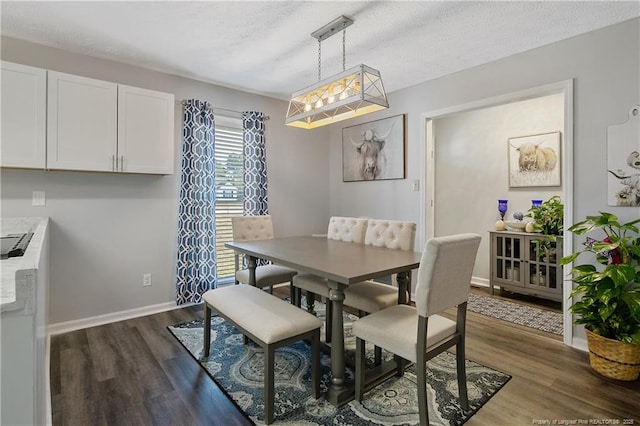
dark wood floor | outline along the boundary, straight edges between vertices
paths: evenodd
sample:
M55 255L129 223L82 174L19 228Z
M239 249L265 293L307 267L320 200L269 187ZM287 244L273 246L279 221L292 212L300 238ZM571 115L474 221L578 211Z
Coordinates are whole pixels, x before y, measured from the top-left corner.
M51 388L53 425L241 425L250 424L170 333L166 326L202 317L201 307L191 307L54 336L51 340ZM471 418L467 425L506 425L531 425L546 420L591 422L587 424L610 420L622 425L625 419L632 419L630 424L640 425L640 381L630 383L608 380L590 370L587 354L564 346L557 336L469 312L467 326L467 358L512 375L511 381ZM285 294L284 290L278 289L277 294Z

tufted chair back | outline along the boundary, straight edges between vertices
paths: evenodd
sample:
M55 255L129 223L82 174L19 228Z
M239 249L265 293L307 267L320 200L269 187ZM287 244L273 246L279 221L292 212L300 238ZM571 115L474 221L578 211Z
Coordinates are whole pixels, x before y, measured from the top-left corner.
M232 217L232 225L233 241L246 241L270 239L274 238L272 219L270 215L263 215L261 216L236 216Z
M369 219L364 244L393 249L412 251L414 250L416 229L416 224L412 222L372 219Z
M327 236L328 239L337 240L362 244L365 242L365 233L367 226L368 219L364 218L342 217L335 216L330 219Z

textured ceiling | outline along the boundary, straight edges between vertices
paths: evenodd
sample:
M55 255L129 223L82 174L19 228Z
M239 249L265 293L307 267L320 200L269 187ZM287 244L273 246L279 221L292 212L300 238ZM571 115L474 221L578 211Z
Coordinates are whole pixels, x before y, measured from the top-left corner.
M391 92L425 81L640 16L640 1L561 2L395 1L350 1L344 2L296 1L112 2L19 2L1 1L1 30L3 35L93 56L110 59L243 90L285 99L293 92L317 81L318 43L309 34L341 15L347 15L356 21L346 30L347 68L362 62L381 71L386 91ZM335 35L322 43L322 68L323 78L342 70L342 36Z

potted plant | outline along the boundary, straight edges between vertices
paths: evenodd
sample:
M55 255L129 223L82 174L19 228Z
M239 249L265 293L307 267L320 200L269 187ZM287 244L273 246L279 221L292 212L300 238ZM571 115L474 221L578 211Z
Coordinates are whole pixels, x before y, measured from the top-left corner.
M531 231L543 234L548 239L542 239L538 240L539 250L539 257L549 256L550 260L555 262L555 244L551 244L563 233L563 225L564 207L559 196L553 196L539 205L530 208L526 216L533 219Z
M560 264L565 265L573 261L583 253L591 253L599 265L588 263L577 265L572 268L572 280L576 285L570 297L581 296L580 300L574 302L570 308L571 312L575 315L574 324L584 324L586 332L590 355L590 363L593 369L605 376L621 380L636 380L640 373L640 237L636 224L640 223L640 218L621 225L615 215L603 212L596 216L587 216L586 219L573 225L568 230L579 236L598 230L603 231L604 235L599 241L588 236L585 244L585 248L561 259Z
M564 207L559 196L553 196L539 205L530 208L526 216L533 219L533 231L538 232L551 237L562 235L563 229L563 225Z

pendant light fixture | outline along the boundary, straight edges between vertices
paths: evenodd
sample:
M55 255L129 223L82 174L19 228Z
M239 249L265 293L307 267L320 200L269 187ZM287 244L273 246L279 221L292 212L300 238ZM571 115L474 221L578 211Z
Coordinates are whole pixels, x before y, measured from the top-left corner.
M388 108L387 98L379 71L365 65L361 64L349 69L345 69L346 57L346 28L353 24L353 20L345 16L340 17L312 33L311 36L318 40L318 82L292 94L285 122L286 125L307 129L311 129ZM321 42L341 30L343 34L343 72L326 79L321 79Z

